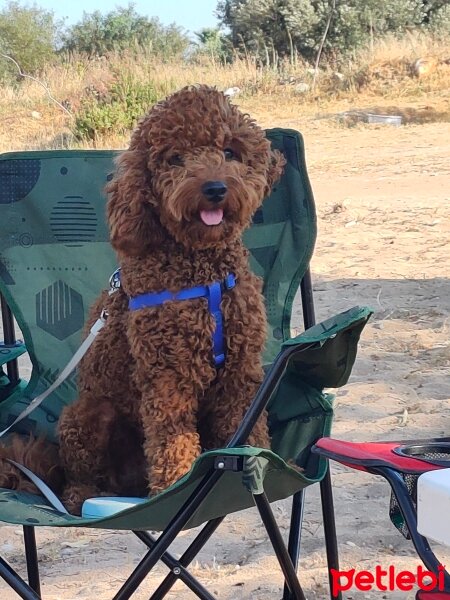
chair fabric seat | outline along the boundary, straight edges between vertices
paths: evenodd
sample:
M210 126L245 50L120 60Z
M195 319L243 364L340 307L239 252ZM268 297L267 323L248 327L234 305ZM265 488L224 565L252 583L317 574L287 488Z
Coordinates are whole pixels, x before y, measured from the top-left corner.
M240 457L245 460L255 458L262 459L263 481L265 493L271 502L288 497L314 482L326 472L325 463L312 480L284 462L280 457L268 450L251 447L234 448L203 453L197 460L188 474L166 490L146 502L106 518L95 519L83 518L60 513L46 503L41 496L7 490L0 491L0 508L1 520L11 523L38 526L82 526L106 529L139 530L163 530L193 492L204 476L213 466L215 457L230 456ZM254 506L254 502L251 494L244 484L245 472L226 471L220 480L188 524L186 529L200 525L206 521Z

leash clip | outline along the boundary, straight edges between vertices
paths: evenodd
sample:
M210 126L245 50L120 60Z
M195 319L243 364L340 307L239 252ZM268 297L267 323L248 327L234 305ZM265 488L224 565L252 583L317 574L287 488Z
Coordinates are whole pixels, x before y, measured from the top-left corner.
M119 290L121 286L120 275L121 269L119 268L114 271L110 277L109 282L109 295L113 294L114 293Z

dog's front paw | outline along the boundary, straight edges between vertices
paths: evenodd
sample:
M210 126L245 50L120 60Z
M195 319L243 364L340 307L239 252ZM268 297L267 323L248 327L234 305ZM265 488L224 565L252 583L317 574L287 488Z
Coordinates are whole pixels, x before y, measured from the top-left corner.
M169 487L184 475L188 473L197 457L201 454L200 438L197 432L186 432L171 436L164 444L156 449L145 451L149 459L149 467L148 476L150 495L156 495Z
M165 469L161 470L157 468L152 470L149 487L149 496L152 497L157 495L168 488L175 483L189 471L190 467L186 467L182 468L178 467L169 470Z

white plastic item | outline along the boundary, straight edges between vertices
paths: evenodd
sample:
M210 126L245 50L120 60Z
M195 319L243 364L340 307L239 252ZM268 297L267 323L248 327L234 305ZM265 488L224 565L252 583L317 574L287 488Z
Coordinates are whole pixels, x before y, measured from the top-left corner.
M417 504L418 530L420 534L432 540L445 545L450 546L450 469L439 469L422 474L418 479L417 492Z
M146 498L119 497L97 497L88 499L83 503L82 510L82 518L102 518L111 516L126 509L132 508L149 500Z
M402 123L402 116L392 115L385 115L371 114L367 113L367 122L370 124L383 124L397 126L398 128Z

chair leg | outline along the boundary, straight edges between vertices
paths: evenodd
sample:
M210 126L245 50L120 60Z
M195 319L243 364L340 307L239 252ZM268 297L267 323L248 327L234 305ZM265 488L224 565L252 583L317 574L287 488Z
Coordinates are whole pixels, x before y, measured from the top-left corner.
M293 496L292 504L290 530L289 534L288 549L294 568L297 572L300 553L300 551L304 506L305 494L302 489ZM287 585L285 583L283 594L283 600L292 600L293 597Z
M326 548L328 570L330 590L330 596L331 600L342 600L342 595L340 591L334 596L332 591L333 587L332 583L331 569L339 570L339 557L336 530L334 508L330 469L328 468L326 475L320 483L320 488L322 508L324 528Z
M216 600L198 580L186 570L185 566L181 564L181 560L179 561L173 557L170 553L167 552L162 555L161 560L172 572L166 577L166 579L172 575L175 583L178 578L199 598L202 600ZM142 532L134 531L133 533L151 549L157 541L150 533ZM161 591L162 583L155 592L151 595L150 600L155 600L164 598L173 585L170 585L168 589L162 589Z
M264 525L268 534L283 573L287 585L292 595L293 600L306 600L305 596L300 584L293 564L283 540L266 495L263 493L254 495L254 499Z
M213 488L222 475L223 471L210 471L202 480L183 506L169 524L153 546L139 563L133 572L114 597L113 600L128 600L136 590L148 574L165 553L168 548Z
M186 571L186 568L192 561L216 530L224 518L220 517L207 523L198 535L193 541L178 561L167 552L160 558L171 570L152 595L150 600L162 600L168 593L179 578L195 593L201 598L203 597L199 593L200 588L194 589L185 580L185 573L189 578L191 584L193 581L196 586L200 585L194 577ZM149 541L150 536L146 533L143 537L136 532L135 533L143 542L150 546ZM202 594L210 594L201 585ZM173 561L170 565L167 559L168 557Z
M41 597L18 575L3 558L0 557L0 575L13 590L24 600L41 600Z
M41 592L40 587L40 581L38 561L35 533L35 528L32 526L24 526L23 528L26 559L29 585L39 596Z

